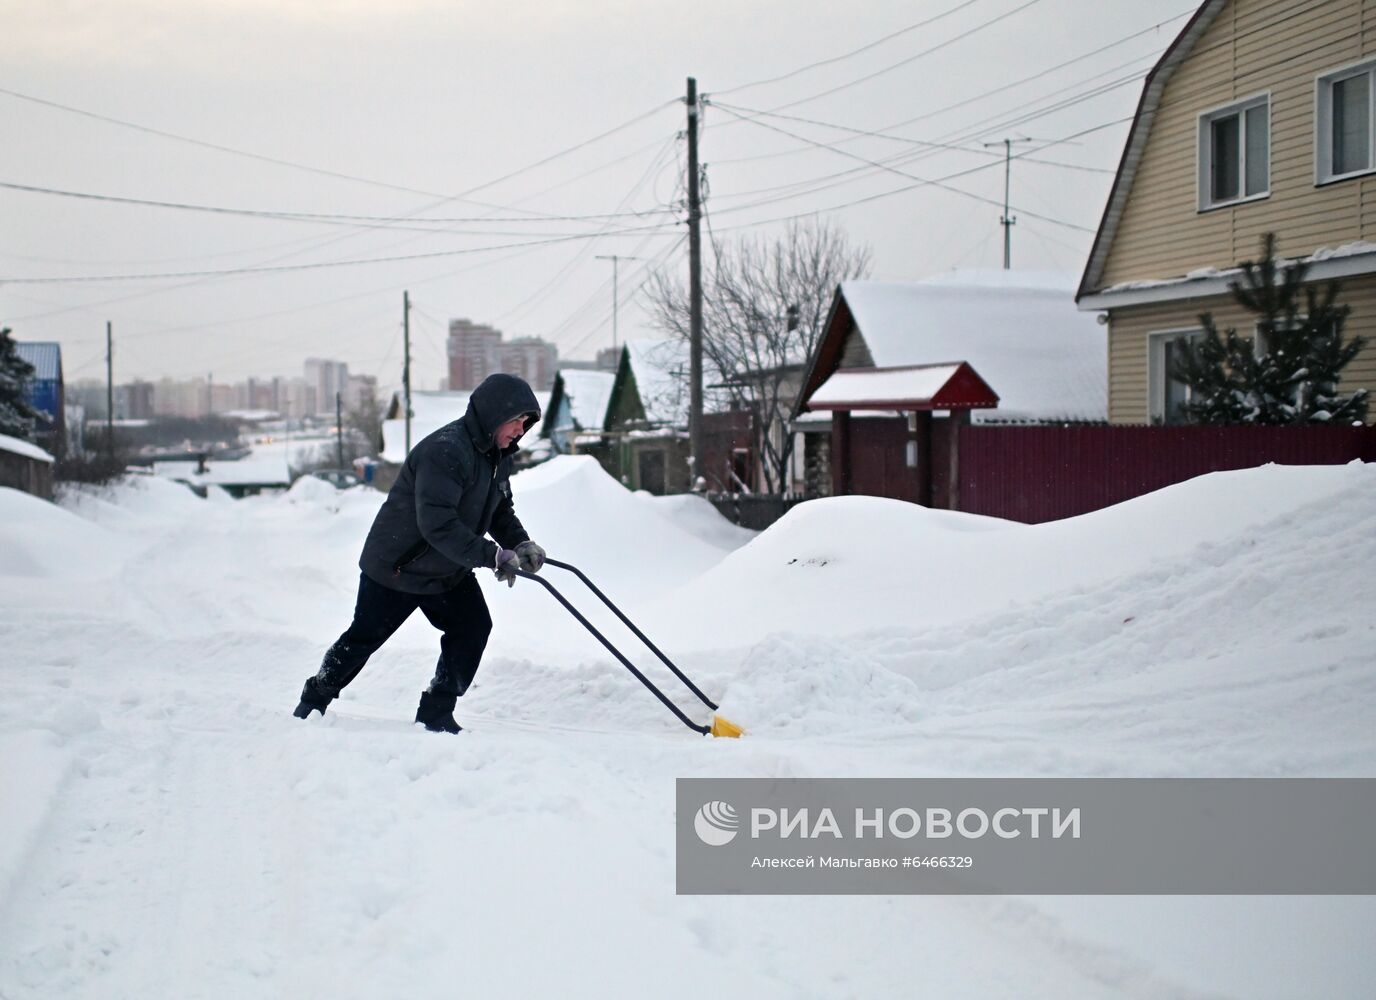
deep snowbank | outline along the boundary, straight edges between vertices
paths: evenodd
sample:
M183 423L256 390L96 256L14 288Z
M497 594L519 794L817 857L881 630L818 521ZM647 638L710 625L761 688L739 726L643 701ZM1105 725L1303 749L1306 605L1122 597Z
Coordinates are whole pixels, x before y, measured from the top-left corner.
M832 498L801 504L764 533L664 600L655 617L668 629L681 619L677 607L689 607L721 644L753 643L773 630L838 635L895 625L928 627L995 613L1061 592L1097 585L1186 557L1204 547L1253 543L1257 527L1275 521L1283 542L1286 529L1303 529L1293 516L1307 507L1327 501L1340 506L1363 491L1376 490L1376 467L1357 463L1338 467L1265 467L1205 476L1088 515L1034 526L923 508L893 500L868 497ZM685 642L692 633L678 630Z
M691 736L536 585L502 588L480 573L497 626L482 672L457 713L469 731L451 741L419 732L408 723L437 651L436 633L417 615L371 662L328 718L303 724L287 715L304 677L349 619L358 550L381 496L305 482L283 497L200 500L180 487L145 479L56 508L1 493L0 551L23 556L0 564L0 993L7 997L203 996L696 995L706 976L758 996L1238 997L1361 996L1376 973L1364 937L1376 914L1371 899L1190 899L698 898L673 895L673 779L686 776L1376 775L1376 625L1376 484L1371 467L1255 470L1205 478L1084 518L1032 528L857 497L805 505L758 537L724 526L701 500L629 494L588 460L552 462L515 479L519 514L551 553L583 566L740 723L748 739L710 741ZM687 708L694 702L649 654L635 659ZM570 576L553 575L581 607L593 603Z

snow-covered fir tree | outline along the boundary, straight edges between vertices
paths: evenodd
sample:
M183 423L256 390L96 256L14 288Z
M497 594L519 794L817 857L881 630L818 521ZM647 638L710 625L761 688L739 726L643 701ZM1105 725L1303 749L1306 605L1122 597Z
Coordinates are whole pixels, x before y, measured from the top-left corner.
M30 440L38 414L28 402L25 384L35 371L34 367L20 356L7 328L0 328L0 434Z
M1191 388L1190 400L1183 405L1181 415L1187 422L1210 425L1246 424L1283 425L1326 423L1348 424L1365 421L1369 396L1365 388L1342 394L1338 389L1340 371L1365 347L1365 338L1342 339L1350 307L1336 304L1341 287L1334 281L1321 287L1303 285L1308 265L1302 261L1284 262L1276 258L1274 233L1263 236L1261 260L1241 262L1242 279L1229 285L1235 300L1256 317L1255 338L1231 328L1221 333L1209 312L1199 317L1205 333L1193 341L1181 340L1170 375Z

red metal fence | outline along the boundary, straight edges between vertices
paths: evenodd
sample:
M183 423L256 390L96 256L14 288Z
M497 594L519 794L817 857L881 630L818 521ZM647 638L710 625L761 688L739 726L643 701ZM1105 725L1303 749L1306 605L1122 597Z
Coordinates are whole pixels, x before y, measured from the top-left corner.
M1291 428L1251 427L1144 427L1132 426L1012 427L975 425L959 428L959 510L1031 523L1050 521L1097 510L1206 473L1259 466L1268 463L1299 465L1344 464L1353 460L1376 461L1376 427L1313 427Z

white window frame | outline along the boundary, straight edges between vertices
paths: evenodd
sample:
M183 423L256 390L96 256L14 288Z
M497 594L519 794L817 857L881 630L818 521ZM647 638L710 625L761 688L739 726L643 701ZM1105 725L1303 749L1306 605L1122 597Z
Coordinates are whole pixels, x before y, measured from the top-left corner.
M1206 332L1201 325L1152 331L1148 332L1148 423L1165 423L1167 416L1165 412L1165 389L1169 376L1165 369L1165 343L1178 338L1202 338Z
M1271 94L1269 90L1199 113L1197 125L1197 204L1199 213L1265 199L1270 195L1271 124L1272 120ZM1212 153L1211 126L1215 121L1236 114L1239 118L1239 197L1215 202L1211 195ZM1265 190L1252 194L1246 194L1247 151L1246 130L1246 110L1263 105L1267 107L1267 165Z
M1315 187L1376 173L1376 59L1369 58L1318 75L1315 79L1315 121L1314 143ZM1368 76L1368 167L1336 175L1332 171L1333 154L1332 141L1332 84L1360 75Z

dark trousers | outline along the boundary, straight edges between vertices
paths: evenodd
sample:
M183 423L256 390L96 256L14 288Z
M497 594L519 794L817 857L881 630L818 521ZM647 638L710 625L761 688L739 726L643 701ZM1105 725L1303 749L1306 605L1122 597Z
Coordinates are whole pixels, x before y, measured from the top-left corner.
M441 652L430 690L458 696L464 694L475 676L493 624L476 577L470 572L457 587L439 594L425 595L407 593L384 587L362 573L352 624L326 652L313 686L327 700L338 696L339 691L355 678L367 661L418 607L441 633Z

